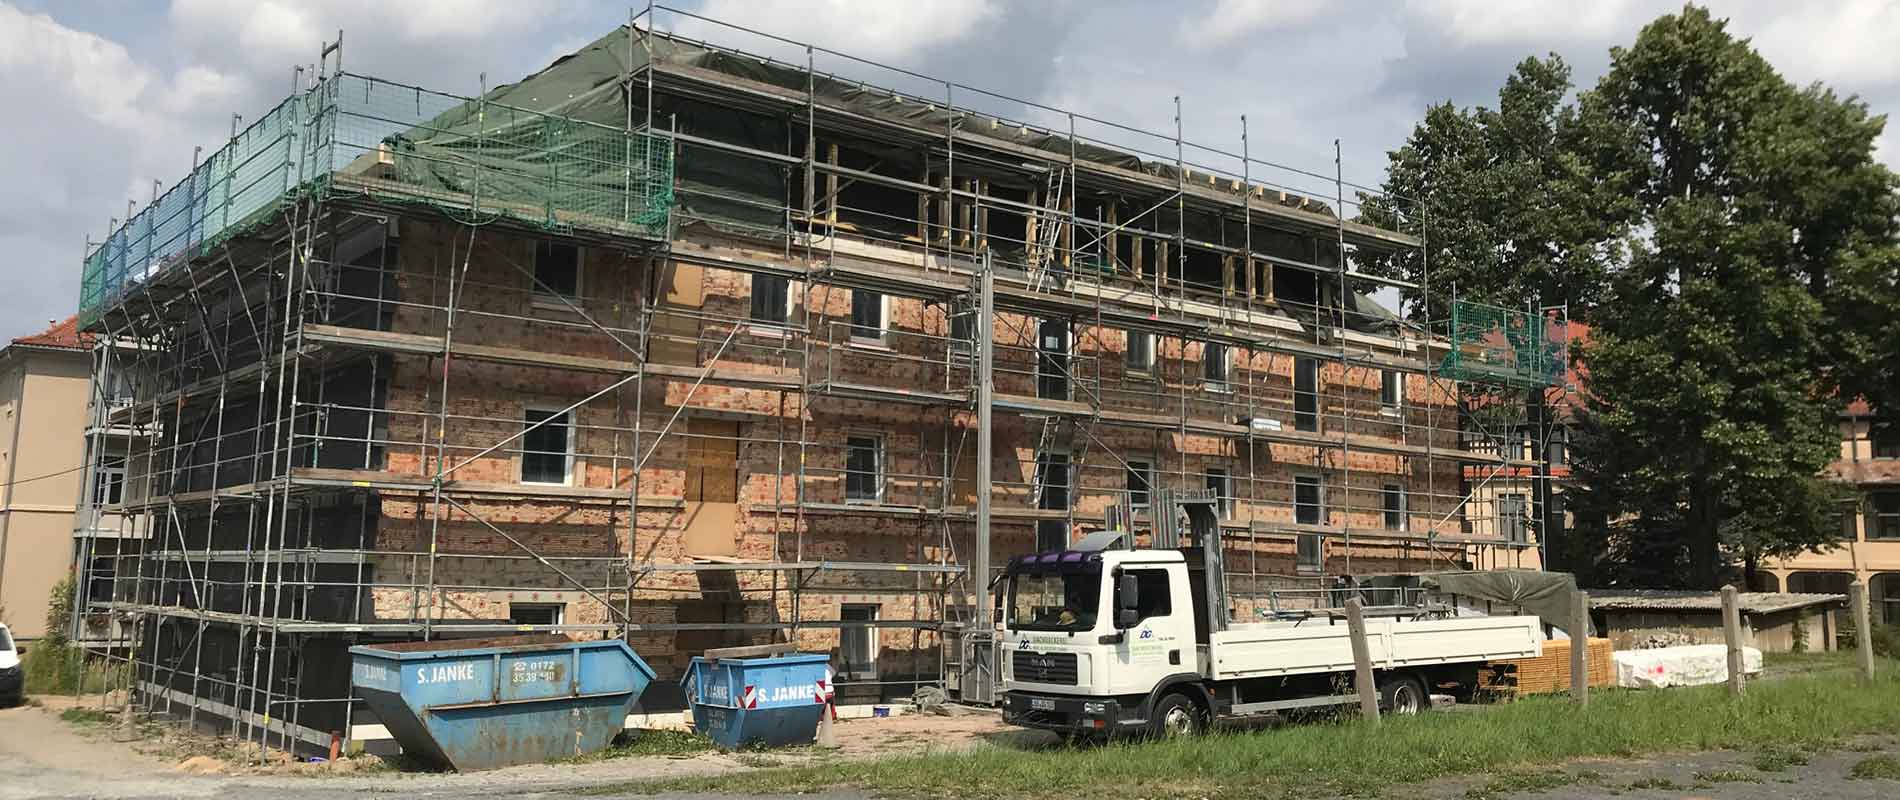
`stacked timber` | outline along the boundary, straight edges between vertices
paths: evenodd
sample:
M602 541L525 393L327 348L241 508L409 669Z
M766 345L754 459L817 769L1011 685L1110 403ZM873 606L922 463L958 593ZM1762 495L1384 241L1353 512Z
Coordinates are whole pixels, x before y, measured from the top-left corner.
M1568 691L1571 686L1571 640L1550 640L1543 643L1543 654L1537 657L1490 662L1490 668L1482 672L1481 681L1486 691L1504 695L1527 695ZM1611 640L1604 638L1590 638L1587 645L1586 660L1588 684L1592 687L1615 686L1616 678Z

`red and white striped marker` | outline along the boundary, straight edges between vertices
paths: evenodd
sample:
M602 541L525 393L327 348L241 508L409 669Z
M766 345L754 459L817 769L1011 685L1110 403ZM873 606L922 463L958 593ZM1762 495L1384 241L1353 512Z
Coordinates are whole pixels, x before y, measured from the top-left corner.
M758 701L758 691L756 686L748 685L744 687L742 695L741 706L747 709L756 709Z

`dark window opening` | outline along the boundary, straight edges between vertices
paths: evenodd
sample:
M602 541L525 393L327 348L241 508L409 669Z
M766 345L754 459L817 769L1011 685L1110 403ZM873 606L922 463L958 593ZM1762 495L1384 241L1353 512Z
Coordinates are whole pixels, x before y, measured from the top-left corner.
M1843 541L1856 541L1859 537L1859 506L1857 501L1849 500L1841 503L1839 516L1840 524L1839 538Z
M1226 468L1208 468L1205 475L1205 487L1216 499L1220 518L1227 519L1232 517L1234 510L1234 494L1230 476Z
M868 436L853 436L847 438L846 467L846 500L874 502L881 500L883 449L881 439Z
M1869 538L1884 539L1893 539L1900 538L1900 491L1885 491L1869 494L1870 515L1869 524Z
M1069 455L1065 453L1042 453L1037 459L1036 480L1039 492L1037 507L1042 510L1065 510L1069 509L1070 477ZM1069 531L1065 519L1045 519L1037 521L1037 551L1064 549L1069 544Z
M1870 437L1872 445L1872 457L1876 459L1900 459L1900 423L1885 422L1872 425L1870 429Z
M530 603L509 603L509 623L515 625L556 626L563 623L564 604Z
M976 309L959 304L945 305L945 312L948 316L948 333L951 349L963 352L974 352L976 326L975 325Z
M1403 531L1408 529L1405 489L1400 484L1385 484L1382 491L1382 504L1384 529L1394 531Z
M550 298L559 297L571 300L580 297L580 271L579 248L571 244L547 241L541 241L536 244L534 257L535 293L538 297Z
M790 280L780 277L758 274L754 274L750 276L751 284L751 297L750 320L776 325L786 325L789 315Z
M1068 374L1069 362L1069 333L1067 323L1059 319L1047 319L1038 324L1037 341L1037 389L1039 398L1069 400L1070 383Z
M1129 331L1126 335L1125 365L1128 371L1135 372L1150 372L1154 366L1154 334L1140 331Z
M1381 374L1381 407L1387 411L1398 411L1403 407L1404 399L1404 374L1396 370L1383 370Z
M1220 294L1224 288L1224 278L1223 257L1215 252L1187 246L1185 250L1186 273L1185 282L1187 288L1213 294Z
M852 291L851 322L851 336L855 338L881 340L884 336L885 330L884 297L880 294L859 289Z
M1144 508L1149 504L1153 487L1153 467L1147 461L1127 461L1126 480L1126 488L1129 493L1131 505L1137 508Z
M1274 294L1277 301L1307 307L1307 313L1299 313L1298 308L1294 312L1296 317L1304 322L1312 322L1313 318L1310 312L1310 307L1317 305L1319 298L1319 285L1316 273L1307 270L1275 265L1272 273Z
M1317 476L1295 476L1295 499L1296 523L1304 525L1323 525L1324 515L1321 478Z
M1202 356L1203 376L1208 389L1223 390L1228 389L1230 360L1228 349L1224 344L1209 342L1204 344Z
M1528 506L1527 499L1523 494L1510 493L1498 495L1499 533L1509 542L1527 542L1527 528Z
M522 438L521 479L523 483L564 484L569 481L571 454L570 430L572 422L571 414L532 410L527 410L524 416L525 424L530 426L547 421L526 432Z
M1302 574L1319 573L1323 567L1323 537L1318 534L1297 534L1296 539L1296 571Z
M1315 358L1297 357L1295 361L1295 384L1294 388L1295 426L1298 431L1315 432L1319 431L1318 418L1318 402L1317 385L1318 363Z

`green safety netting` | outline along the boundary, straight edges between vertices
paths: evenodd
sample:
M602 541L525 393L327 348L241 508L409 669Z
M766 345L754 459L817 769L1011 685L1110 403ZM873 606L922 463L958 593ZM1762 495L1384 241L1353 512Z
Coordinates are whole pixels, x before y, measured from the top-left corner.
M507 218L553 230L583 229L647 239L668 238L674 197L673 147L667 137L626 128L624 106L612 116L578 104L575 117L501 103L494 94L476 100L351 74L338 74L284 101L203 161L191 174L114 232L85 257L79 314L86 325L136 287L264 222L299 197L351 195L435 206L460 219L476 222Z
M1457 380L1492 383L1523 387L1548 386L1562 382L1567 365L1566 337L1560 323L1542 314L1463 301L1453 301L1449 333L1449 350L1441 365L1441 374Z

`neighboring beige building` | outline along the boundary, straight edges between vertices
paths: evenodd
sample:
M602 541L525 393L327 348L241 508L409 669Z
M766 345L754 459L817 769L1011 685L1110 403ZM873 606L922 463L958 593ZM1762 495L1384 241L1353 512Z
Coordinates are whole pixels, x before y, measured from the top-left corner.
M5 479L0 485L0 604L4 605L7 624L16 638L29 642L44 635L49 591L70 571L74 556L75 509L86 479L83 466L91 363L91 335L78 333L74 319L67 319L38 334L14 340L0 352L0 473Z
M1845 593L1849 583L1857 579L1869 585L1871 612L1877 624L1900 625L1900 424L1876 422L1865 402L1855 402L1840 416L1841 444L1840 458L1828 467L1826 477L1852 487L1854 496L1843 507L1840 544L1830 549L1767 564L1758 577L1759 589L1775 591Z

